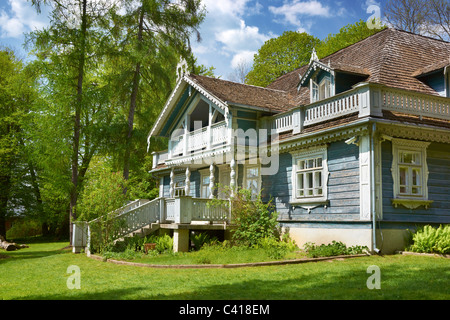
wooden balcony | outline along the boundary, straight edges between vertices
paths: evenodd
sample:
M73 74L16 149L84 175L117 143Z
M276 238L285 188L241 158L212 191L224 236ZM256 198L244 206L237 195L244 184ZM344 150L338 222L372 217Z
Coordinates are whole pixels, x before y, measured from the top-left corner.
M221 122L186 133L173 138L169 141L168 160L179 157L187 156L213 149L219 147L221 147L230 142L230 131L225 121L221 121Z
M426 117L445 120L450 120L450 98L429 95L398 89L391 88L379 85L365 83L357 86L353 89L326 99L305 106L301 106L290 111L276 115L271 119L269 128L274 132L278 134L292 130L294 134L300 133L304 127L310 126L352 114L358 114L360 118L368 116L383 117L383 111L392 111L421 117Z

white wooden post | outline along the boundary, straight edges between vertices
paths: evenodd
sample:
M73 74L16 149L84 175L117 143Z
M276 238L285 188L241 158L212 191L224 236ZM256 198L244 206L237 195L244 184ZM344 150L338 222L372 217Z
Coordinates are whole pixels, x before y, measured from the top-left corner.
M186 169L185 175L186 173L185 186L185 195L188 196L190 195L190 176L191 174L190 169L188 166Z
M170 185L169 194L169 198L174 198L175 189L174 188L174 168L172 168L170 175Z
M210 193L209 198L212 199L214 198L214 191L213 193L214 188L215 178L214 174L215 170L214 164L211 163L210 168L210 183L209 185L210 189Z
M370 139L369 135L365 135L360 137L359 148L360 172L360 221L370 221L371 217L371 210L373 198L372 200L371 196L371 164L372 166L370 155L371 150L370 143Z
M235 194L236 184L236 163L234 157L234 155L230 163L230 190L231 196L232 198Z

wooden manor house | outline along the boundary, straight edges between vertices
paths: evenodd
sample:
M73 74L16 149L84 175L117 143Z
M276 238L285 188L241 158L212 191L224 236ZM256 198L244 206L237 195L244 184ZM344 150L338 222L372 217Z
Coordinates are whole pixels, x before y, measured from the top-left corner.
M149 225L151 230L158 228L173 231L175 251L188 250L190 230L222 230L226 233L230 223L230 212L207 204L213 198L225 199L230 195L223 190L227 185L233 193L239 188L249 188L254 195L261 194L263 201L272 200L281 226L300 247L307 242L319 244L342 240L347 246L357 245L366 246L373 252L391 253L404 249L409 231L425 224L437 225L450 223L450 43L389 28L321 59L313 52L309 63L280 77L266 87L258 87L192 74L182 74L148 136L169 137L168 150L153 153L153 175L160 180L160 197L128 211L135 215L127 232Z

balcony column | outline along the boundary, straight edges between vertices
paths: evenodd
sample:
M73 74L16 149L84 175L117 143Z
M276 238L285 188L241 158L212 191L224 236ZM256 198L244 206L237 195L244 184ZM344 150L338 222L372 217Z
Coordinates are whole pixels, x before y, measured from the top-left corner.
M236 163L234 157L234 155L230 163L230 195L232 198L235 194L236 184Z
M214 176L215 169L214 164L211 163L210 168L210 185L209 183L210 193L209 198L212 199L214 198L214 190L215 174Z
M185 176L186 174L185 185L185 195L188 196L190 195L190 178L191 172L189 167L186 168Z
M174 176L175 176L174 172L174 168L172 168L170 175L170 183L169 194L169 198L174 198Z

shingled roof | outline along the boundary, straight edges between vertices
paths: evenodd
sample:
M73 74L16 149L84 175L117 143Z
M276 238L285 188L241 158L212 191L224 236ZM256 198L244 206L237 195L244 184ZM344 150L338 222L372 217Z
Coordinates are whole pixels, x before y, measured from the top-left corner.
M263 108L268 111L277 112L283 112L297 106L294 96L283 90L279 90L242 84L215 78L190 74L188 77L207 91L213 94L222 101L230 105L239 105Z
M319 60L324 64L337 71L367 76L364 81L427 94L438 95L436 91L420 80L420 76L450 65L450 43L443 41L390 28L388 28L361 41L340 50ZM189 74L191 79L223 101L229 104L237 104L264 108L274 112L280 112L287 111L296 106L309 104L310 96L308 86L297 90L301 76L305 74L308 69L309 65L305 65L280 77L265 88L231 82L219 79Z

